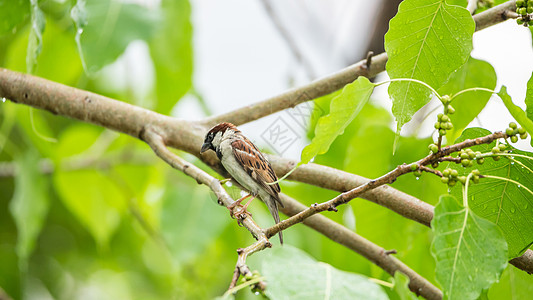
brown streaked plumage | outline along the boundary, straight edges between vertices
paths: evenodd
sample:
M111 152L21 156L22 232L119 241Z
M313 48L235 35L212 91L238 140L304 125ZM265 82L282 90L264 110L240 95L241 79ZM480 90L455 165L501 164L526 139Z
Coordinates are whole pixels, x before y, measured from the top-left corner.
M283 206L279 198L280 189L279 184L268 184L278 180L273 168L256 146L248 139L231 123L220 123L212 128L207 134L203 145L200 152L202 153L210 149L215 151L222 164L231 176L235 180L253 196L258 196L266 204L276 223L280 222L278 210L278 205ZM282 234L280 231L279 235L281 244L283 243Z

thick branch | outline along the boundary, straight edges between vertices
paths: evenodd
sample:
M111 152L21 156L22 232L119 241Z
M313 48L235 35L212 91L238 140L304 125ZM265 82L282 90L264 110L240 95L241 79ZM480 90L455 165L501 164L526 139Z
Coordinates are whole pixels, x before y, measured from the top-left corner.
M388 58L386 53L382 53L373 57L369 68L367 68L367 61L366 59L352 65L342 70L298 88L293 89L281 94L254 104L249 105L227 113L205 119L202 123L208 127L223 122L228 122L239 125L253 121L282 110L293 107L301 103L315 99L329 94L338 90L357 79L360 75L371 78L384 71L386 63ZM476 23L476 31L480 30L505 21L513 15L515 8L515 0L497 6L474 16L473 17Z

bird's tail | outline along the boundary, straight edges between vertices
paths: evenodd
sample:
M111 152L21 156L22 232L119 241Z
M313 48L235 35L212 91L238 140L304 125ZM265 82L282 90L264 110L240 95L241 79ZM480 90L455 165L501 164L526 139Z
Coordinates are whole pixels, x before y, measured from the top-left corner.
M280 220L277 203L274 199L270 199L272 200L268 201L267 206L270 212L274 219L276 224L280 222ZM282 232L281 230L278 234L279 236L281 246L282 244L283 246L283 239Z

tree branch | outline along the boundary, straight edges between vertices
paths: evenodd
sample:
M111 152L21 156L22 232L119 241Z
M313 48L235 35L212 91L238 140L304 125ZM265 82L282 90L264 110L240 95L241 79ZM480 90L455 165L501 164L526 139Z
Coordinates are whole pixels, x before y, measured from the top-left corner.
M375 77L379 73L385 71L385 66L388 58L386 53L382 53L373 57L370 68L367 68L367 59L363 60L335 73L284 93L262 101L216 116L210 117L202 121L203 125L210 127L221 122L228 122L239 125L253 121L282 110L293 107L301 103L308 101L327 95L340 89L347 84L352 82L360 76L371 78ZM481 30L509 19L513 15L515 8L515 1L513 0L487 10L473 17L476 23L476 31Z

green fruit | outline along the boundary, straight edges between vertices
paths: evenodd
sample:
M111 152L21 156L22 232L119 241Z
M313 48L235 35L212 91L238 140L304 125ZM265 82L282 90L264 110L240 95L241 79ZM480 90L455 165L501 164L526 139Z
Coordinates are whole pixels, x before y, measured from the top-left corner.
M516 143L518 140L518 138L515 134L513 137L512 135L510 139L512 143Z
M444 116L443 113L439 113L437 116L439 121L442 121L442 117Z
M524 24L524 20L519 18L516 20L518 25L520 25ZM517 10L518 12L518 9Z
M526 133L526 131L523 127L519 127L521 128L518 128L518 134L522 135L522 134Z
M439 132L440 137L441 136L445 136L446 134L446 130L444 129L440 129Z
M467 153L463 152L460 154L460 158L463 159L468 159L469 157L469 155Z
M527 15L527 8L523 7L519 9L519 14L525 16L523 15Z
M464 185L466 182L466 177L464 176L459 176L458 178L460 182Z
M438 162L434 162L433 164L432 162L432 166L434 169L438 168L439 164Z
M471 160L466 159L462 159L461 162L461 164L465 167L467 167L469 165L470 161Z
M410 165L410 169L413 171L417 170L418 169L418 165L415 163L414 163Z
M484 158L479 158L478 160L477 158L477 162L480 166L481 165L484 163Z
M477 176L473 176L473 181L475 184L479 183L479 181L480 177L476 175Z
M510 128L515 129L517 128L517 124L514 122L510 122L509 125Z
M449 130L453 129L453 123L449 122L447 124L447 128L445 129Z
M454 114L455 113L455 109L450 105L448 105L448 114Z
M504 144L499 144L498 146L501 151L505 150L506 149L506 145Z
M496 146L494 147L493 147L491 151L495 154L500 152L500 148Z
M498 161L502 158L499 156L493 156L493 160L496 161Z
M449 178L447 177L441 177L441 182L447 184L449 182Z
M516 7L522 7L526 5L526 2L523 0L517 0L516 3Z
M520 137L522 139L526 139L528 135L527 133L523 133L525 134L521 134Z
M450 120L450 119L447 115L443 115L441 119L442 122L449 122Z
M511 128L507 128L505 132L508 136L512 136L514 134L514 130Z
M478 169L474 169L471 173L475 176L479 176L481 174L479 170Z
M528 14L533 13L533 7L529 6L528 8L527 6L527 12Z
M476 158L476 153L474 153L473 151L468 153L470 159L472 159Z
M434 125L434 128L438 130L438 129L442 128L440 126L441 123L440 122L436 122Z
M456 181L450 181L449 180L448 185L452 187L456 185Z
M450 96L449 95L445 95L441 97L441 102L444 104L446 104L450 102L451 100Z
M438 151L438 146L434 144L431 144L430 147L430 151L433 153L437 153Z
M421 170L417 170L413 172L414 176L418 178L419 177L422 175L422 171Z
M451 172L451 176L453 177L457 177L458 175L458 171L454 169L452 169Z
M448 177L450 175L451 171L452 170L448 168L446 169L442 172L443 174L443 176Z

